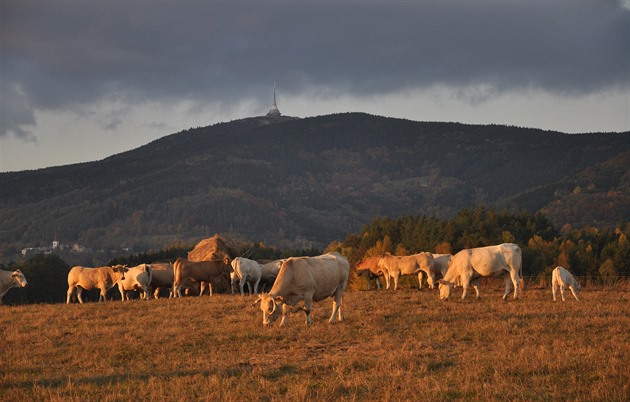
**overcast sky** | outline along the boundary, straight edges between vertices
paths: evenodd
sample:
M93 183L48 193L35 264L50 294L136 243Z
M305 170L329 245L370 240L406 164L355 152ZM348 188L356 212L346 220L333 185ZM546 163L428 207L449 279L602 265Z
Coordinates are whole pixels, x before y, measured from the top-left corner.
M357 111L421 121L451 121L479 124L496 123L570 132L630 131L630 7L628 1L596 0L259 1L55 0L0 0L0 171L24 170L101 159L184 129L265 114L271 106L275 81L279 108L284 115L306 117L339 112Z

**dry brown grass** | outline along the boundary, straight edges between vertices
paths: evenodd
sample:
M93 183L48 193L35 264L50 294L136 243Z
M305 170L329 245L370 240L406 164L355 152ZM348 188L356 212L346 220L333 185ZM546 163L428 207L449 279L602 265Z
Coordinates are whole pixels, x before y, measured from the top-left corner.
M260 311L249 306L255 297L220 295L169 300L53 305L0 306L0 400L263 400L379 400L628 400L630 377L630 294L625 291L582 291L582 301L552 302L550 290L526 290L523 300L503 302L500 289L483 289L482 300L440 302L436 291L404 289L397 291L358 291L346 293L345 322L333 325L326 324L332 301L315 303L314 326L306 327L302 313L290 316L287 328L263 328Z

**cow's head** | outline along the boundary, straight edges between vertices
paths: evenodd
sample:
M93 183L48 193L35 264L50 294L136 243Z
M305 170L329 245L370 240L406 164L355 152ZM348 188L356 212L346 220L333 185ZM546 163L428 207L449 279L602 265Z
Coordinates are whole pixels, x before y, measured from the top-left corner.
M440 299L443 300L448 300L455 285L451 282L442 279L438 281L439 285L439 289Z
M19 270L14 271L11 276L12 276L13 280L22 287L26 287L27 286L27 282L23 273L18 269Z
M260 302L260 307L263 313L263 324L267 326L273 326L273 324L278 318L282 313L283 308L284 304L284 300L282 296L274 296L264 293L259 296L259 298L252 304L254 305Z
M112 267L112 268L114 272L120 276L119 280L124 280L125 278L125 273L129 271L129 269L127 265L116 265Z

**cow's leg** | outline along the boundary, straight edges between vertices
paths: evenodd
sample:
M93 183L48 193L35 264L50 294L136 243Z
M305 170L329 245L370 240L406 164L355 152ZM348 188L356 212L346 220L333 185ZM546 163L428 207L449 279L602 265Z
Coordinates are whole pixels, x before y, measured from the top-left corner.
M565 300L565 286L563 283L561 286L560 284L560 290L561 296L563 303Z
M396 273L395 273L393 277L394 283L394 290L397 290L397 286L400 273L398 272Z
M422 289L423 275L424 274L423 271L419 271L417 275L418 279L419 287L419 289Z
M557 301L556 300L557 284L553 283L552 284L552 291L553 301Z
M476 299L479 300L480 298L480 285L479 278L473 280L471 280L470 283L473 287L476 293Z
M239 284L241 296L244 296L244 288L246 284L246 278L241 278Z
M579 298L578 298L573 286L569 286L569 288L571 291L574 297L578 302L579 300Z
M285 326L290 312L290 308L287 304L283 304L282 307L282 312L280 324L280 327L284 327Z
M383 276L384 276L386 284L386 289L390 289L390 284L391 278L388 272L386 271Z
M258 294L259 287L261 280L260 276L255 283L254 286L254 294Z
M76 296L80 303L82 304L84 302L82 297L82 293L83 289L82 287L77 287L76 290Z
M514 287L514 294L513 299L517 300L520 296L521 289L519 271L513 268L510 272L510 276L512 284Z
M331 316L329 320L329 323L334 323L338 314L338 319L339 321L343 321L342 307L342 297L340 293L341 292L336 292L334 296L335 296L333 300L333 307Z
M507 297L511 290L511 287L512 281L510 277L506 275L505 280L504 278L505 285L505 289L504 293L502 297L505 301Z
M75 287L73 286L69 286L67 293L67 297L66 304L70 304L71 300L74 295L75 291Z
M380 280L377 276L375 279L376 281L377 289L379 290L381 289L381 285Z
M100 290L99 301L107 301L106 296L107 289L105 288L101 288Z
M248 295L252 295L253 293L253 287L251 281L249 281L247 282L248 290Z
M207 284L208 285L209 295L211 298L213 295L213 290L212 285L209 281Z

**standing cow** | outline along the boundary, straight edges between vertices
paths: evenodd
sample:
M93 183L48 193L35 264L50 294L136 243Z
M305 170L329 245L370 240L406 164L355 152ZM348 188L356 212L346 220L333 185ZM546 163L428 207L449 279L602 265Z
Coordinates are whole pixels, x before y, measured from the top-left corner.
M384 276L386 271L383 268L379 267L379 263L380 257L376 256L372 256L365 259L359 262L355 267L358 277L366 277L367 281L367 287L369 291L371 284L372 279L376 281L377 289L381 289L379 277Z
M253 305L260 302L260 307L263 313L263 324L271 326L281 316L280 326L284 326L291 308L303 300L305 305L301 309L305 311L307 325L312 324L311 311L313 302L323 300L329 297L334 297L333 308L329 323L334 323L338 315L339 322L343 320L342 307L343 296L348 280L350 267L347 259L338 253L334 252L315 257L306 257L290 258L284 262L274 285L268 294L262 294Z
M0 304L2 304L2 299L7 292L12 288L17 287L26 287L27 283L26 279L23 273L19 269L12 272L8 271L0 270Z
M247 284L250 295L258 293L258 289L261 278L261 267L257 261L241 257L236 257L231 263L234 276L231 272L231 288L233 289L235 281L239 280L240 291L242 296L244 296L244 286Z
M227 255L223 259L217 260L194 262L181 257L176 260L174 264L174 278L173 289L174 297L182 297L182 288L187 281L197 282L202 284L200 296L204 293L203 283L209 285L210 295L212 297L212 283L221 280L225 280L225 283L229 283L230 271L230 259Z
M79 266L75 266L69 271L68 278L67 305L75 295L79 302L83 304L82 293L83 289L89 290L94 289L100 289L99 301L106 301L106 292L115 285L117 281L125 279L125 274L129 269L123 265L117 265L112 267L107 267L90 268Z
M393 256L388 253L381 257L379 261L379 267L384 271L388 290L390 286L390 276L394 282L394 290L397 289L398 280L401 275L417 275L420 289L422 288L422 283L423 275L426 274L429 287L433 290L435 281L434 276L435 269L434 265L435 263L432 254L427 252L423 252L409 256Z
M512 242L499 245L462 250L453 256L449 267L443 279L439 281L440 299L447 300L450 296L454 287L459 279L463 288L462 299L466 297L467 290L471 283L475 289L477 300L480 296L479 291L479 277L505 275L505 291L503 299L507 297L513 284L514 290L514 299L518 299L521 286L522 254L520 247Z
M559 288L562 300L564 303L565 299L564 293L567 287L570 289L575 299L579 301L577 294L581 288L579 283L568 270L560 266L558 266L553 270L552 275L552 292L553 300L556 301L556 296L557 288Z
M150 289L152 278L152 270L150 264L141 264L131 268L130 267L124 278L118 281L118 286L122 301L130 300L129 293L136 290L141 290L141 298L147 300L150 298Z

